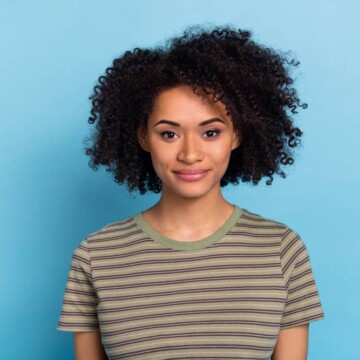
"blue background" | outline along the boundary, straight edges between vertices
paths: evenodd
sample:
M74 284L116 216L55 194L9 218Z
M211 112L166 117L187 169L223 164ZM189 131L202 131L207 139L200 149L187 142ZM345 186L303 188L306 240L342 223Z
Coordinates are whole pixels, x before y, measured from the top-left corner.
M327 319L311 324L309 359L358 359L359 323L359 242L358 235L360 186L359 153L359 68L360 58L358 14L360 10L359 1L265 1L161 0L104 1L84 0L40 1L2 0L0 7L0 148L0 210L1 232L0 271L0 358L10 360L43 360L72 359L72 334L56 331L71 254L83 237L109 223L144 209L156 200L156 196L129 196L125 189L115 184L104 171L92 172L83 153L83 139L91 128L87 123L90 106L88 97L96 80L115 57L130 48L151 46L168 37L179 33L188 25L208 22L216 24L229 23L252 30L257 40L278 49L291 51L303 63L296 73L300 96L310 107L298 115L297 122L304 132L303 144L294 166L287 170L287 179L276 178L271 188L263 183L256 187L246 184L226 190L225 195L232 202L246 209L288 224L302 236L309 250L314 273Z

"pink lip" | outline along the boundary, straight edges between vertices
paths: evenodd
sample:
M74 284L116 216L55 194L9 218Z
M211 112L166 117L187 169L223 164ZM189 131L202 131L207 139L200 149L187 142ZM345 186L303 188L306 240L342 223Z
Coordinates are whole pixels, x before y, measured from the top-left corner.
M199 180L203 178L207 175L208 171L209 170L199 169L188 169L184 170L174 171L174 172L177 176L183 180L188 181L194 181Z

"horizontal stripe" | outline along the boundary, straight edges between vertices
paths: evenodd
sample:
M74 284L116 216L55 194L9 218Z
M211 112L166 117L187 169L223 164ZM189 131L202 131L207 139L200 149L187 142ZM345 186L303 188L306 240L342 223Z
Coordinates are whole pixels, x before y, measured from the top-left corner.
M184 359L267 359L271 356L280 330L317 320L324 316L306 247L300 236L286 225L242 209L237 211L238 216L229 230L218 238L214 237L193 242L183 242L180 249L174 240L155 241L137 222L138 217L132 217L113 223L90 235L81 242L73 254L58 329L68 331L101 331L102 340L109 359L147 359L151 358Z
M148 270L146 271L133 272L122 274L116 274L100 276L97 276L93 278L94 281L107 280L122 279L126 279L135 277L154 276L162 274L162 271L158 270L152 271ZM192 267L187 267L186 269L182 269L168 270L167 273L170 274L180 274L202 272L208 270L227 270L238 269L238 265L212 265L214 266ZM282 275L278 274L262 274L252 274L238 275L238 279L255 279L278 278L282 278ZM75 278L69 277L70 280L75 281Z
M168 345L165 347L151 348L150 350L146 350L129 352L123 354L119 356L114 356L113 359L127 358L131 356L135 356L152 354L156 351L161 357L161 353L170 351L174 351L186 349L190 350L195 349L203 349L207 351L213 348L221 352L222 350L229 349L238 350L236 351L243 350L262 350L264 351L271 350L271 347L250 346L248 345L222 345L212 344L200 345L202 344L197 345L193 345L183 344L185 345L178 346L172 345Z

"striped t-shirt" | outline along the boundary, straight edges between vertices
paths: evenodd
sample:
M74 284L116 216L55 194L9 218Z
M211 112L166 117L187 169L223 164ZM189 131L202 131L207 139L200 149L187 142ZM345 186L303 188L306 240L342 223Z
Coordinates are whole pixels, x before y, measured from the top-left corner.
M100 331L103 344L109 359L268 359L274 350L279 330L319 320L324 316L306 248L298 234L284 224L260 216L245 209L235 208L233 214L223 226L209 238L191 242L176 241L163 236L150 227L141 214L109 225L87 237L74 252L64 298L58 329L66 331Z

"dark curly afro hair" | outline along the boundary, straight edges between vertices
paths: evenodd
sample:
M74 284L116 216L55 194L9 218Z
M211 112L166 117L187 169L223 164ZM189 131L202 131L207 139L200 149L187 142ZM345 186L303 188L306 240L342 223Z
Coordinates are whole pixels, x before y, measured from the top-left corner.
M140 125L146 125L155 98L161 91L180 85L190 85L195 94L211 96L214 101L220 101L224 104L236 130L242 134L242 141L239 147L232 151L228 168L221 181L221 186L251 181L256 186L264 176L268 177L266 184L271 185L275 173L285 178L285 174L281 169L281 165L290 165L294 162L292 150L300 144L301 130L293 125L292 115L296 113L299 107L306 108L306 104L301 103L293 86L293 80L290 76L290 70L300 64L286 55L254 42L249 31L239 30L229 26L207 28L199 27L188 28L182 36L173 38L163 45L148 49L136 48L115 59L111 67L107 68L104 76L100 76L91 97L92 105L89 123L96 125L85 152L91 158L89 165L96 170L99 165L105 165L108 172L112 173L117 183L121 184L125 183L130 191L138 190L142 194L151 191L157 193L161 191L161 183L152 166L150 155L141 148L137 139L137 130Z

